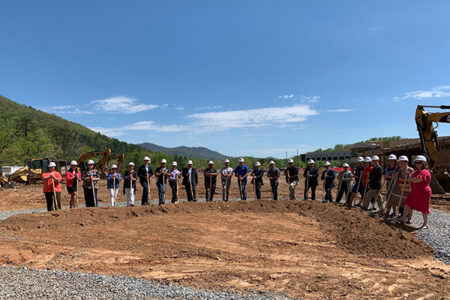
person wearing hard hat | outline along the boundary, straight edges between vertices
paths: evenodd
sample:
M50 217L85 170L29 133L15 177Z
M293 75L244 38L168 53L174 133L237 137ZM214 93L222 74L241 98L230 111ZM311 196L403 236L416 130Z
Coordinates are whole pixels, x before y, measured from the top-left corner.
M224 201L228 201L229 199L229 189L230 189L233 172L233 170L229 165L229 159L225 159L224 164L224 166L220 169L222 188L222 200Z
M362 179L364 175L364 157L358 157L357 160L357 166L354 170L351 177L355 179L355 183L351 189L351 193L349 197L347 197L347 201L346 205L350 208L352 207L354 199L357 193L360 193L361 200L363 198L364 194L364 185L362 181Z
M264 169L263 171L260 167L261 163L257 161L255 164L255 168L253 170L251 174L252 178L252 184L254 184L255 189L256 199L259 200L261 199L261 187L265 184L263 183Z
M196 187L198 183L198 175L195 168L193 168L193 163L190 159L187 163L187 167L183 168L182 172L182 176L183 178L182 183L185 187L186 192L187 196L188 202L196 201Z
M136 185L137 175L136 171L134 170L135 164L131 161L128 166L128 170L125 171L124 176L123 192L126 196L127 202L127 207L132 207L136 204L135 203Z
M169 173L169 186L171 187L172 191L172 198L171 202L173 203L177 203L178 201L178 181L180 177L181 179L181 173L177 168L177 162L175 161L173 162L172 163L172 167Z
M385 212L385 216L390 218L397 217L395 213L397 210L397 205L401 215L403 212L403 203L411 191L411 187L407 180L415 170L407 165L409 160L407 156L400 156L397 163L398 167L397 172L394 174L394 178L392 180L392 186L390 195ZM390 213L392 207L393 214Z
M160 205L165 204L165 196L167 180L168 176L170 176L169 171L166 166L167 162L166 159L162 159L160 167L158 167L155 171L155 176L157 177L156 184L156 185L158 189L158 196L159 200L158 204Z
M311 200L315 200L316 198L316 194L315 194L318 183L319 171L317 167L315 167L315 161L311 159L310 159L308 163L308 165L305 169L303 175L305 179L305 183L304 198L306 200L308 200L308 190L311 189Z
M246 200L247 198L247 194L246 189L247 179L250 172L249 168L244 164L244 158L240 158L239 161L239 165L235 168L234 173L235 175L238 179L238 187L240 191L240 199L242 200Z
M362 209L364 210L368 210L369 205L373 198L376 200L378 207L378 212L381 213L384 211L383 202L381 193L383 169L379 163L379 156L375 155L371 157L373 167L369 174L368 179L368 190L364 199ZM374 208L375 214L377 209ZM375 203L372 203L373 208Z
M397 163L397 156L394 154L390 154L388 157L388 164L384 171L384 177L386 188L386 197L389 198L389 194L391 194L393 186L393 180L394 176L397 171L398 168Z
M77 204L78 188L78 181L81 181L81 172L78 170L77 165L78 167L77 161L71 161L70 165L70 169L68 171L67 170L65 175L66 179L66 184L67 190L70 196L70 201L69 205L70 209L77 208L78 202Z
M432 192L431 187L430 189L431 174L429 170L426 158L422 155L418 155L415 159L415 167L416 169L406 181L411 184L411 191L407 197L404 203L404 212L402 216L399 220L400 222L404 223L409 216L412 210L418 211L422 213L423 221L423 225L418 229L428 229L428 223L427 225L428 216L431 212L430 211L430 204Z
M46 199L47 209L49 211L61 209L61 185L62 177L60 173L56 169L56 162L50 162L48 166L48 171L44 172L41 177L44 183L43 187L43 191ZM54 204L54 203L56 203L56 208Z
M217 173L216 169L213 168L213 161L209 161L208 166L209 167L204 170L204 178L206 194L206 201L213 201L213 199L215 191L217 178L218 173Z
M297 187L299 181L298 174L298 168L294 166L294 162L293 159L289 159L288 162L288 166L285 171L285 175L286 183L288 183L289 187L289 196L290 200L295 200L295 193L296 185Z
M84 171L82 175L83 185L84 194L86 207L94 207L98 206L98 197L97 199L98 191L98 181L100 180L100 176L99 172L95 169L93 160L89 160L87 165L88 169Z
M153 175L153 171L152 168L150 164L151 159L147 156L145 156L143 165L140 166L138 170L138 175L140 183L143 189L142 196L141 205L148 205L149 203L149 191L150 177L154 176Z
M344 162L343 167L344 170L339 173L338 176L339 183L336 200L336 203L340 203L341 199L345 192L345 199L347 203L347 200L350 196L350 192L352 189L352 174L350 170L349 169L349 164Z
M331 166L330 162L326 161L324 165L325 166L325 170L323 172L320 179L324 180L325 198L322 202L333 202L332 194L332 190L334 186L334 181L336 176L335 172L331 167Z
M278 200L277 192L279 181L278 183L278 179L281 175L279 168L275 167L275 163L272 159L269 163L269 168L267 172L267 175L270 181L272 193L273 200Z
M116 202L117 196L119 192L120 181L122 180L121 175L117 172L119 167L115 164L113 164L109 173L107 177L107 188L109 192L110 196L110 203L111 207L114 207Z

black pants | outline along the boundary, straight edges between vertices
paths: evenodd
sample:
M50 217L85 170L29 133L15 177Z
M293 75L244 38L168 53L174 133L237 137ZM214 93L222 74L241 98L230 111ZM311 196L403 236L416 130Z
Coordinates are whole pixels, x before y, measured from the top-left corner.
M188 202L196 201L196 194L195 185L188 183L186 184L184 184L187 195Z
M348 198L350 193L349 194L348 184L344 182L342 182L336 198L336 202L338 203L340 202L343 195L345 193L346 204L348 202Z
M47 210L50 211L54 210L53 204L54 202L54 193L52 192L44 192L45 196L47 205ZM60 197L61 193L60 192L56 192L56 195L57 209L61 209L61 202Z
M149 201L148 192L148 185L147 181L140 181L141 185L143 188L142 198L141 205L147 205Z
M261 199L261 188L263 184L263 182L257 182L253 184L257 184L255 186L256 199L259 200Z
M95 199L93 194L93 190L91 189L84 188L84 194L86 207L95 207Z
M209 201L213 201L214 194L215 192L216 185L217 184L213 183L211 185L211 189L210 191L210 187L209 185L205 185L206 195L206 199L207 203Z
M315 195L316 190L316 186L314 185L309 185L309 187L311 190L311 200L315 200L316 198L316 193ZM307 189L305 185L304 198L306 200L308 200L307 194L308 188Z
M177 195L177 189L178 191L177 182L175 181L169 181L169 186L171 187L172 191L172 203L174 203L178 200Z

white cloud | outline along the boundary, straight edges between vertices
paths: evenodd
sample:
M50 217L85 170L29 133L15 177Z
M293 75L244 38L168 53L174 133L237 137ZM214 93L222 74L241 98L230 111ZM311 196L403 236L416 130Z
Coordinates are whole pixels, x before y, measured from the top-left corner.
M41 109L47 113L51 113L61 115L78 115L89 114L93 114L93 112L91 111L83 110L75 106L69 105L62 105L58 106L53 106L49 108L45 109Z
M340 109L333 109L325 110L325 112L334 112L338 113L343 112L349 112L354 111L354 109L344 108Z
M193 109L199 111L206 110L210 110L219 109L223 107L224 106L217 105L215 106L206 106L196 107Z
M122 136L133 131L151 131L160 133L177 132L184 131L190 128L188 126L178 125L158 125L151 121L140 121L132 124L113 128L97 127L90 127L90 129L96 132L99 132L105 135L115 137Z
M120 128L113 128L95 127L88 127L93 131L98 132L107 136L112 137L117 137L122 136L126 133L124 131L119 129Z
M101 111L112 113L118 113L131 114L145 111L154 109L159 106L152 104L146 104L140 103L137 99L129 97L123 96L115 96L117 97L112 97L104 99L91 101L93 105L96 110Z
M447 86L438 86L433 88L429 90L421 90L409 92L405 93L404 96L400 97L394 97L393 100L397 102L398 102L402 100L412 99L419 100L431 98L441 98L450 97L450 85L445 85Z
M221 131L236 128L255 128L271 126L283 126L290 123L296 123L305 121L310 116L316 115L319 113L307 105L292 105L294 106L278 107L273 107L245 110L239 110L219 112L198 113L189 115L186 118L193 121L193 129L197 132L202 132Z
M289 100L298 102L303 103L315 103L319 102L320 98L320 96L310 96L300 95L288 94L284 94L286 95L278 96L279 101L280 100Z

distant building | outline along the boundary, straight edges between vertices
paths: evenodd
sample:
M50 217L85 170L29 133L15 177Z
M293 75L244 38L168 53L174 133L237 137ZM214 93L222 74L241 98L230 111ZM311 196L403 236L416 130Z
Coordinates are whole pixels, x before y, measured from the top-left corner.
M304 154L305 159L305 163L311 159L315 160L316 161L339 161L342 163L346 161L344 160L350 160L351 156L351 152L350 150L347 150L343 151L323 152L316 152L308 153Z

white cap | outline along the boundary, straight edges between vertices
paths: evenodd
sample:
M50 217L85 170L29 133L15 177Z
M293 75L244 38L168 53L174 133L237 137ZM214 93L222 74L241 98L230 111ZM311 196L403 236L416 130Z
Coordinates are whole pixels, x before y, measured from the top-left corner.
M329 161L326 161L324 165L325 166L330 166L331 165Z
M276 163L272 160L268 163L270 164L274 164Z
M373 160L371 161L379 161L379 157L377 155L373 155L371 159Z
M369 157L366 157L364 160L365 163L369 163L373 160Z
M394 154L390 154L388 158L388 160L397 160L397 156Z
M357 158L357 162L359 163L360 162L364 162L364 157L361 156Z
M192 165L193 164L192 160L188 160L187 164L190 165L188 164Z
M214 162L213 161L209 161L208 164L209 165L214 164Z
M70 165L76 165L74 166L78 165L77 161L73 160L74 161L71 161Z
M230 162L229 159L225 159L224 163L229 163Z
M426 160L425 156L421 155L418 155L415 159L415 161L427 162L427 158Z
M401 162L399 161L404 161L408 162L409 160L407 156L403 155L399 157L398 161Z
M56 163L54 162L50 162L48 166L49 167L56 167Z
M177 162L175 160L172 164L172 166L177 166Z
M150 161L151 160L150 157L146 156L144 157L144 161Z
M257 161L255 164L255 166L260 166L261 165L260 162Z
M136 165L132 162L131 162L127 165L131 166L135 166Z
M310 164L314 164L316 162L312 159L310 159L308 163Z
M93 164L94 164L94 161L93 160L89 160L88 163L88 165Z
M161 162L162 163L167 163L166 159L162 159Z
M345 163L344 162L343 167L349 167L349 164L347 163Z
M293 159L289 159L288 162L289 163L294 163Z
M111 167L111 169L116 169L119 167L115 164L114 163Z
M239 160L240 164L242 162L244 162L244 158L240 158Z

